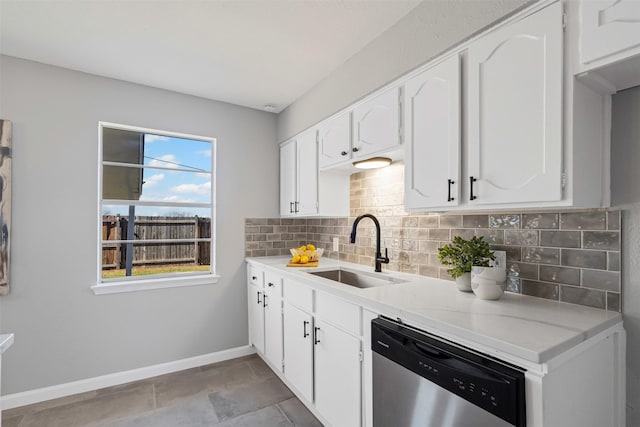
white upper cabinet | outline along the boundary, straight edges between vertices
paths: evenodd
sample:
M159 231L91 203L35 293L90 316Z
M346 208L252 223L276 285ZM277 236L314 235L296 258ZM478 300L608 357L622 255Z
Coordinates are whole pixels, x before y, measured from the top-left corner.
M299 135L281 146L280 151L280 212L281 216L312 215L318 213L318 171L316 135L315 130L309 130Z
M404 92L405 100L404 104L405 156L405 208L410 209L456 206L460 199L460 82L460 57L454 54L451 58L419 74L406 83Z
M468 50L469 85L468 126L469 155L468 160L469 204L499 204L560 201L562 197L562 26L562 5L557 2L521 20L498 29L472 43Z
M283 216L295 215L295 203L297 199L297 150L296 139L287 142L281 146L280 151L280 214Z
M345 113L335 118L325 121L319 126L318 133L319 159L319 165L320 169L324 169L347 160L351 159L351 117L350 113Z
M640 0L582 0L580 4L580 12L581 32L580 39L581 61L585 64L628 50L640 47Z
M400 133L400 88L394 88L382 93L374 98L356 107L353 111L353 142L352 147L353 159L365 158L377 153L391 149L401 144Z
M315 130L305 132L299 136L297 140L298 148L298 169L297 167L298 205L295 211L301 215L312 215L318 213L318 160L316 136Z

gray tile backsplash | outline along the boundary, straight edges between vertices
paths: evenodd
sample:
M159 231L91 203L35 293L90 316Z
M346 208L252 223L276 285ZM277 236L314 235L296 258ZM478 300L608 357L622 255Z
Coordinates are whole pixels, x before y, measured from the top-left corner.
M308 242L325 249L325 257L372 266L375 249L375 229L372 221L364 220L359 225L356 245L349 244L351 225L356 216L365 213L375 214L381 223L382 245L388 248L391 262L383 268L451 280L444 267L438 261L437 248L457 236L465 237L484 236L494 250L506 250L508 267L517 265L520 276L509 283L509 290L533 296L616 311L620 311L620 212L615 210L564 211L535 213L521 212L469 214L453 213L442 214L405 212L403 202L403 165L395 164L388 168L363 172L351 175L351 206L349 218L250 218L246 220L245 233L246 237L245 250L247 256L289 255L289 249ZM332 251L332 240L335 236L339 238L339 252Z

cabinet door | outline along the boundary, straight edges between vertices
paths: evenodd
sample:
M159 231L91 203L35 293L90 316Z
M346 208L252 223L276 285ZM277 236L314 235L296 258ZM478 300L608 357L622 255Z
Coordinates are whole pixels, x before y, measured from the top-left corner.
M297 203L295 207L296 213L300 215L312 215L318 213L318 156L316 136L315 130L310 130L300 135L297 140L298 160L297 184L298 190L298 194Z
M459 202L460 174L460 58L456 55L449 59L422 73L408 81L405 86L405 192L405 206L410 209L450 206L456 206Z
M283 216L290 216L294 214L296 197L297 163L296 141L292 140L281 146L280 151L280 214Z
M313 343L312 339L313 325L312 316L297 308L285 302L283 307L284 311L283 315L284 321L284 344L285 376L292 384L309 402L313 402Z
M248 308L249 324L250 342L256 349L259 353L264 354L265 347L264 344L264 328L263 289L253 284L248 284Z
M265 272L265 281L267 285L264 290L264 337L265 357L277 370L282 371L283 352L282 303L281 295L279 293L281 289L281 277L270 277ZM269 287L269 283L273 283L273 287Z
M319 157L319 165L321 169L351 159L351 118L350 113L342 115L322 124L318 131Z
M320 414L334 427L352 427L361 425L361 377L360 340L322 321L317 321L314 327L315 341L315 405Z
M401 142L400 137L400 89L392 89L357 107L353 112L353 145L352 150L354 159L368 157L372 154L398 146Z
M471 204L484 204L553 201L561 200L562 156L562 10L559 2L519 21L499 29L476 41L469 48L469 113L468 117L469 145L469 184L474 191L470 194Z
M586 64L593 61L615 54L622 51L640 46L640 1L636 0L582 0L580 4L581 8L580 16L581 20L581 48L582 62Z

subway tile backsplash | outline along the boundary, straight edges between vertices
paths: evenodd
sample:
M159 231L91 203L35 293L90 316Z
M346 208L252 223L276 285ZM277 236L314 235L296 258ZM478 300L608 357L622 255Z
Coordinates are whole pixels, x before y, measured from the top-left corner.
M289 249L309 242L325 249L325 257L373 266L375 249L375 227L367 218L359 224L356 245L349 244L351 225L356 216L365 213L375 214L381 223L382 245L389 249L390 264L382 266L387 269L452 280L437 258L437 248L455 237L484 236L494 249L507 251L507 267L518 266L521 278L509 283L509 290L533 296L620 312L620 213L616 210L563 211L538 213L522 212L467 214L454 212L443 214L405 212L403 206L404 181L402 164L395 164L390 167L351 175L351 205L350 218L248 218L245 223L245 256L289 255ZM332 239L339 237L339 252L332 251Z

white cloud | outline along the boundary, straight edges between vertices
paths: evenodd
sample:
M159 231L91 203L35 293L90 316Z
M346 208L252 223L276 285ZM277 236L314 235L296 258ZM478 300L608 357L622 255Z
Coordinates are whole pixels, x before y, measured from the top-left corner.
M145 134L145 138L144 139L145 143L150 143L160 141L168 141L170 137L151 134Z
M158 166L170 168L178 168L176 156L172 154L166 154L156 159L152 159L149 163L149 166Z
M142 201L164 202L168 202L173 203L173 202L186 203L197 203L198 201L192 198L184 197L178 195L162 196L152 195L142 195L140 199Z
M198 155L206 157L211 157L212 155L212 150L202 150L197 152Z
M211 193L211 181L200 184L182 184L171 188L170 191L175 193L186 194L192 194L207 195Z
M145 181L144 182L145 188L148 188L154 186L161 181L165 179L165 175L161 173L159 174L152 175L148 177L147 177Z

